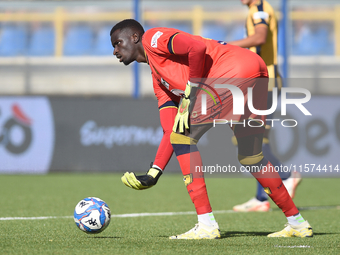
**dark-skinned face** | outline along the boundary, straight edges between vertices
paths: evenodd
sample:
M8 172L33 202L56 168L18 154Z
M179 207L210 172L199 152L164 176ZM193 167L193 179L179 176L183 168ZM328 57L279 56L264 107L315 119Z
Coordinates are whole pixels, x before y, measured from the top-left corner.
M127 29L120 30L116 30L111 36L111 41L112 45L114 48L113 55L114 55L118 58L121 63L122 61L125 65L129 65L132 62L136 60L137 52L138 54L137 47L137 43L136 38L131 30L127 28Z

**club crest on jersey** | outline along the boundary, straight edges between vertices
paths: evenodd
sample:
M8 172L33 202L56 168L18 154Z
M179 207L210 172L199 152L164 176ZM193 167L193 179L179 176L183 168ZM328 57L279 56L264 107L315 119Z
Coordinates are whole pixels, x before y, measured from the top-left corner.
M157 41L158 39L163 33L159 31L157 31L153 36L151 42L151 47L156 48L157 48Z

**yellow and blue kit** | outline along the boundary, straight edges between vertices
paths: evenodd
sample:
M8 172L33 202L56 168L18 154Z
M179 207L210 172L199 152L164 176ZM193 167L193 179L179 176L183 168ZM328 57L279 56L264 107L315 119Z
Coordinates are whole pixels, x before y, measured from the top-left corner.
M268 70L269 78L277 78L275 79L270 79L269 84L269 91L271 91L274 86L281 88L281 81L280 76L277 69L277 58L278 44L277 40L278 30L278 23L276 15L274 10L268 2L264 0L258 0L253 3L249 6L249 10L246 22L246 29L248 37L255 34L255 27L258 25L265 25L268 27L267 38L265 43L259 46L250 47L250 50L258 54L264 61L266 65Z

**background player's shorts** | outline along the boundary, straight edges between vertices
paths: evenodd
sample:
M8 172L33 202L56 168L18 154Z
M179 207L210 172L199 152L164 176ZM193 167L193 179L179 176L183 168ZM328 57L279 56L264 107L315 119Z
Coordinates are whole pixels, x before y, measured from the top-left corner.
M269 78L268 87L268 91L272 91L274 87L278 88L278 90L282 90L281 89L283 85L282 83L283 83L282 79L278 71L277 65L269 65L267 66Z

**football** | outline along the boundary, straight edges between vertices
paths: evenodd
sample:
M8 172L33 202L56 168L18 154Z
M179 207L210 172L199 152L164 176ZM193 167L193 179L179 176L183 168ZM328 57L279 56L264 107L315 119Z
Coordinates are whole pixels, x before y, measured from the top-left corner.
M102 200L98 198L94 197L87 197L80 201L76 206L74 212L74 220L78 228L83 231L90 234L100 233L109 225L111 217L111 213L109 208L107 204Z

